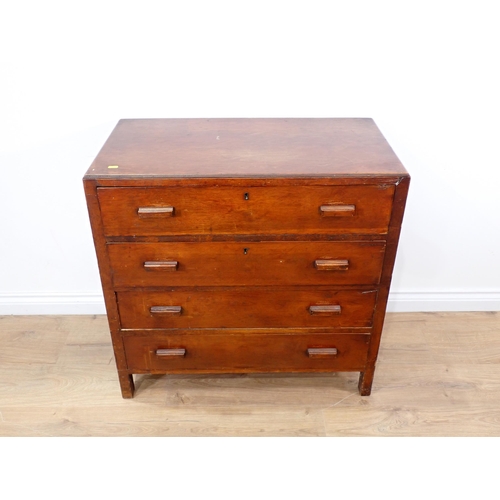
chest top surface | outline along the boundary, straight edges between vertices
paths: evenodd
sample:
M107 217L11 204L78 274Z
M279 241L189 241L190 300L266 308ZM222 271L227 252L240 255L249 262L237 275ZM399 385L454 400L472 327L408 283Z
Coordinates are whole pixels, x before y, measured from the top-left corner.
M339 177L406 176L407 172L373 121L368 118L334 118L250 119L128 119L120 120L86 173L85 179L166 178L208 178Z

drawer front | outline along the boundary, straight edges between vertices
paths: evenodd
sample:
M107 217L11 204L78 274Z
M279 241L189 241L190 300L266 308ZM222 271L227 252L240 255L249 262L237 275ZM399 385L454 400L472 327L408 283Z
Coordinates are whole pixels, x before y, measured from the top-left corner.
M122 328L127 329L210 328L255 328L370 327L377 294L375 290L370 291L294 290L242 289L241 288L196 290L176 289L170 291L152 292L121 292L117 294Z
M277 187L250 187L246 188L224 187L120 188L98 188L98 194L106 236L151 236L193 234L284 234L290 233L311 234L319 233L326 234L348 233L381 234L387 233L394 191L394 185L365 185L361 186L299 186Z
M128 368L135 373L181 373L187 371L191 373L233 373L267 372L362 371L365 366L370 335L356 334L336 334L290 335L277 334L259 335L226 334L222 335L166 335L125 337L124 342Z
M124 243L108 244L108 251L112 267L115 287L158 287L181 286L318 285L374 285L379 283L385 249L385 242L209 242L201 243L183 242L161 243Z

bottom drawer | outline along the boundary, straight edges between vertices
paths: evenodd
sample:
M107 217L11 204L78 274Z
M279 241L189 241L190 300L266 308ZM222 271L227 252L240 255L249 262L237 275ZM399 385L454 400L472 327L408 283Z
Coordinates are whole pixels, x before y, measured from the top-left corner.
M296 372L363 371L366 362L369 340L369 334L332 334L290 335L280 334L258 335L228 334L130 336L124 337L124 341L128 367L131 373L237 373L266 372Z

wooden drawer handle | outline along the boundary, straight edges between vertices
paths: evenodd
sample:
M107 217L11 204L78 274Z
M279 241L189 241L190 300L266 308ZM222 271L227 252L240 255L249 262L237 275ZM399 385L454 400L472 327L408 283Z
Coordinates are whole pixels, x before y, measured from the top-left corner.
M307 348L307 353L310 358L323 358L335 356L339 353L338 352L336 348Z
M181 315L182 313L182 307L180 306L152 306L150 309L150 313L153 314L160 314L177 315Z
M345 259L329 260L325 260L319 259L321 260L315 260L314 265L317 270L322 271L348 271L349 261Z
M186 353L186 349L182 348L177 348L173 349L160 349L156 350L155 354L158 356L171 356L184 357Z
M355 215L356 206L349 204L334 204L330 205L323 205L319 207L320 213L323 216L328 217L351 216Z
M313 305L309 307L309 313L312 315L320 315L324 316L337 315L341 314L341 305Z
M175 208L172 206L166 206L162 207L139 207L137 211L139 217L144 218L154 218L173 217L175 213Z
M170 271L177 271L178 267L178 261L148 261L144 262L144 268L148 270L149 269L156 269Z

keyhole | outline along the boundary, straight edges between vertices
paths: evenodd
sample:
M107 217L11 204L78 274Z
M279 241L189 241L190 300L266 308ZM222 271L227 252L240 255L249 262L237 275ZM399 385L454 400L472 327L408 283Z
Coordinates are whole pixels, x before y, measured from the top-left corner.
M244 248L243 251L244 255L247 255L249 249L248 248Z
M247 192L245 193L244 194L244 198L245 200L249 200L249 193Z

